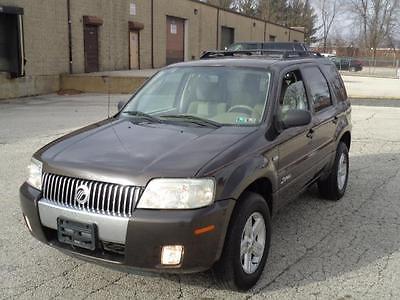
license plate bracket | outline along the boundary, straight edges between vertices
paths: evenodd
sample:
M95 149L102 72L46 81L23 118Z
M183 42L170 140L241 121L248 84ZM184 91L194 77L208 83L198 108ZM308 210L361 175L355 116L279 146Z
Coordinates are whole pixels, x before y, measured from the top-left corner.
M61 218L57 218L57 223L58 241L62 243L92 251L96 250L97 240L97 229L95 224L88 224Z

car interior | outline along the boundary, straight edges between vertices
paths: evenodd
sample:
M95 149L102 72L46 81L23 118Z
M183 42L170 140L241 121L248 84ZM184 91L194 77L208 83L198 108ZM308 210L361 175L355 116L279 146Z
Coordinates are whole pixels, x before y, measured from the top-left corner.
M224 124L253 124L258 123L261 119L265 105L268 85L266 81L266 77L259 73L248 72L244 74L231 74L227 77L221 75L211 74L197 74L191 75L184 90L182 97L182 106L183 113L203 117Z
M299 70L295 70L286 73L283 78L282 83L280 98L280 109L279 113L284 115L287 111L291 109L304 110L309 110L309 106L306 94L304 83L301 74Z

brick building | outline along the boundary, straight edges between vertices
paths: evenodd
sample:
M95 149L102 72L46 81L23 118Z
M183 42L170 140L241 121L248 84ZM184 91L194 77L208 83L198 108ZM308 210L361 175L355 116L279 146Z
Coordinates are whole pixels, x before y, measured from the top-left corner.
M246 16L194 0L9 0L0 0L0 99L5 98L54 92L60 88L60 74L118 70L158 68L177 61L197 59L203 50L221 48L235 41L271 40L278 41L304 41L304 33L298 29L285 27L258 19Z

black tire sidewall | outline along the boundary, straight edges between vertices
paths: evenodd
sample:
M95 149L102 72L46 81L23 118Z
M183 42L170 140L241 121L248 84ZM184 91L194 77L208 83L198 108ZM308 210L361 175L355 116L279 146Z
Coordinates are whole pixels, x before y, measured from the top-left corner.
M247 193L242 201L239 205L237 213L234 218L230 233L231 237L231 245L233 248L231 254L235 284L239 289L246 290L252 287L259 279L264 269L269 252L271 236L271 226L269 210L265 200L260 195L252 193ZM240 248L242 233L245 225L249 217L255 212L259 212L263 216L266 228L266 238L264 251L262 259L256 271L252 274L245 273L241 265L240 252Z

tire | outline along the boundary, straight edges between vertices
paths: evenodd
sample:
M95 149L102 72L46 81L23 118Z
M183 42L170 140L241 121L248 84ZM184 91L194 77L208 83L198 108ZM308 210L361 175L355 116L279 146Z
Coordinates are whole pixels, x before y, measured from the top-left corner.
M335 201L340 200L344 195L347 187L349 174L349 153L346 143L340 142L338 146L336 154L335 159L331 172L327 178L318 182L318 186L320 194L323 198ZM342 176L338 176L340 171ZM344 168L340 168L341 165ZM345 171L345 177L343 175ZM345 163L345 165L342 164Z
M214 266L212 270L215 280L218 286L224 289L228 289L242 291L246 291L255 285L263 272L269 251L271 235L271 225L269 208L266 201L263 197L256 193L246 192L240 199L233 212L227 234L221 258ZM250 253L253 247L249 247L247 236L244 231L246 224L252 224L252 222L248 223L249 220L253 220L255 224L261 220L262 216L265 225L264 246L263 251L257 251L262 254L259 260L258 266L255 266L257 260L256 256L247 254L247 257L251 257L251 263L246 265L246 267L242 266L245 260L246 255L241 255L241 246L244 244ZM245 268L249 266L255 268L252 273L246 272ZM260 234L257 241L262 244L262 234Z

